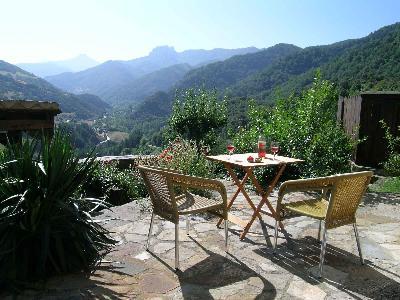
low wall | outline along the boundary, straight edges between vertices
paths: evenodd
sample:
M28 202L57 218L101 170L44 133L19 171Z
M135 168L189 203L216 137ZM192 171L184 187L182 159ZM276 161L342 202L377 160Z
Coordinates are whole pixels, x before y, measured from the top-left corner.
M156 158L158 156L152 155L124 155L122 156L107 156L97 157L96 160L105 163L117 163L117 167L121 169L125 169L138 164L139 161L148 161Z

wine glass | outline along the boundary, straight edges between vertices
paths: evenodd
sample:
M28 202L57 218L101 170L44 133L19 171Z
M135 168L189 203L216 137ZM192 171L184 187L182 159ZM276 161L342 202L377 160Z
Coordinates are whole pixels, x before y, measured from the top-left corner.
M226 147L229 154L229 160L230 158L233 153L235 149L235 147L232 142L233 141L228 140L227 142L227 146Z
M276 155L279 151L279 143L277 142L271 142L271 153L273 153L273 158L275 161L275 157Z

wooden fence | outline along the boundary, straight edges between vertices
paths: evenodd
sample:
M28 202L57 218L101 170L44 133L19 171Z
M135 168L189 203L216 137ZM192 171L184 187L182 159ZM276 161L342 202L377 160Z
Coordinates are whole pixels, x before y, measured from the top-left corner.
M393 135L399 135L398 127L400 126L400 92L377 92L375 93L369 92L363 93L358 96L344 98L340 97L338 103L337 119L342 123L347 134L356 140L361 138L362 142L358 146L354 155L355 162L360 165L375 167L380 167L382 163L387 157L387 143L384 137L385 133L380 122L382 119L389 127Z

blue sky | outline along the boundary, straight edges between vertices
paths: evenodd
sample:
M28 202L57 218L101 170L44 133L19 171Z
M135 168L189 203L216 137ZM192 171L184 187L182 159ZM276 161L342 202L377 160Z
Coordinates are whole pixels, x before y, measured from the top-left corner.
M295 44L302 47L327 44L346 39L362 37L384 26L400 21L400 0L394 0L275 0L144 0L140 1L128 0L0 0L1 15L0 22L0 34L1 38L0 59L13 63L55 60L69 58L84 52L100 62L110 59L130 59L146 55L154 47L160 45L173 45L178 52L189 49L235 48L253 46L263 48L282 42Z

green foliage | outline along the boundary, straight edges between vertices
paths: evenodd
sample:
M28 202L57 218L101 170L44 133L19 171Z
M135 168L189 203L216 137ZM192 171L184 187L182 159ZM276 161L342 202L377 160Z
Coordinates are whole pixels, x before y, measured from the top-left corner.
M400 176L400 127L398 128L399 136L396 136L392 134L390 129L387 125L382 119L380 122L382 126L382 127L385 131L385 139L387 143L388 147L388 157L386 161L385 161L383 165L385 170L389 175L394 176Z
M285 97L295 92L299 92L312 83L315 72L319 67L324 75L324 78L335 83L338 88L339 94L344 96L357 94L361 91L375 91L396 90L400 88L400 68L397 62L400 58L400 24L396 23L382 28L361 39L349 40L323 46L309 47L290 55L268 67L247 77L230 87L230 98L237 97L250 96L265 103L273 102L273 92L278 89Z
M56 133L51 141L44 139L40 146L37 141L24 141L21 145L9 146L0 161L0 234L1 238L0 249L0 277L5 287L13 283L25 283L47 278L53 275L71 272L92 270L103 256L110 250L114 242L109 236L109 232L93 220L87 208L93 208L103 204L99 201L86 199L81 199L77 193L81 185L85 183L94 171L94 158L90 157L80 163L67 138L60 133Z
M374 192L393 193L400 193L400 177L392 177L390 178L386 178L382 180L379 180L373 184L369 187L369 191Z
M177 170L184 174L189 175L204 177L208 177L212 176L214 169L214 165L210 161L206 159L206 155L209 148L200 143L200 146L193 141L189 141L181 138L177 138L168 145L159 156L158 161L158 165L167 168ZM198 154L198 149L199 147L202 151Z
M87 193L91 196L102 198L104 198L106 202L112 205L121 205L138 198L143 198L147 196L147 193L143 182L139 174L132 169L119 169L116 163L99 163L95 169L91 178L84 188Z
M226 98L222 101L218 100L216 91L209 91L202 89L189 89L184 91L181 95L177 96L174 103L172 114L168 121L169 128L174 136L181 136L187 139L195 141L199 146L201 142L211 145L215 140L215 130L225 125L227 121L227 115Z
M157 111L158 104L157 103L144 107L140 106L136 109L132 106L127 106L119 109L115 109L96 121L93 126L97 132L119 131L126 132L129 134L129 138L119 143L111 141L103 143L96 148L97 155L115 155L138 154L151 154L159 152L163 141L162 134L164 124L165 126L167 112L163 112ZM150 115L152 111L156 114L161 113L164 117L154 116ZM136 110L141 110L140 113Z
M100 141L95 131L92 127L85 123L71 122L66 123L61 123L57 125L58 129L68 134L71 142L76 149L78 154L81 156L85 156L89 152L93 150Z
M309 177L322 176L349 171L349 160L355 145L352 141L336 123L336 112L337 94L332 83L321 79L319 73L316 78L311 88L307 89L299 96L292 96L287 99L279 99L274 109L265 108L252 103L249 112L249 125L238 132L235 137L235 144L239 151L250 151L254 150L258 135L263 133L268 139L280 142L280 154L303 159L305 162L298 165L302 176Z
M297 52L301 50L299 47L288 44L277 44L277 45L250 54L234 56L228 59L203 66L190 71L186 74L183 80L179 84L179 88L204 87L208 89L212 89L215 88L221 90L228 87L253 74L266 68L289 55Z

